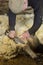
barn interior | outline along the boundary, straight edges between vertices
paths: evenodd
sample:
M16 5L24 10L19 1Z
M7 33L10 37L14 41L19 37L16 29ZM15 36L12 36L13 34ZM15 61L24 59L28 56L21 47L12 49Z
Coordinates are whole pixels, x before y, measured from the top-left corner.
M22 45L21 44L18 45L18 44L15 44L15 41L14 41L8 38L5 34L6 30L8 29L9 26L8 26L8 22L9 20L8 20L8 16L7 17L8 9L10 8L8 7L8 0L0 0L0 65L14 65L15 64L15 65L18 65L19 64L19 65L43 65L43 0L38 0L40 5L41 15L42 15L42 23L38 31L36 33L34 38L32 37L32 42L30 38L30 41L29 41L30 43L35 43L35 45L34 44L30 45L30 47L29 47L29 53L27 51L25 52L25 51L21 50L21 47ZM16 18L16 23L17 23L15 27L18 36L18 38L20 34L22 34L25 30L28 30L28 28L30 28L33 25L33 19L34 19L33 9L30 8L30 9L27 10L28 10L22 13L19 14L18 13ZM38 56L37 58L33 58L35 56L36 57L36 54ZM25 21L27 21L27 23L25 23L25 26L24 23ZM19 26L21 26L21 28L19 29ZM21 46L18 48L17 46ZM20 22L24 21L23 23ZM25 42L28 42L25 40ZM31 24L30 22L32 22ZM16 54L15 52L17 52ZM17 42L20 43L17 41ZM29 13L27 14L27 13ZM28 25L28 24L30 24ZM34 40L36 40L34 41ZM30 47L32 47L30 48ZM34 53L34 52L36 52ZM31 41L31 42L30 41ZM28 47L28 46L27 46ZM17 49L16 49L17 48ZM18 50L17 50L18 49Z

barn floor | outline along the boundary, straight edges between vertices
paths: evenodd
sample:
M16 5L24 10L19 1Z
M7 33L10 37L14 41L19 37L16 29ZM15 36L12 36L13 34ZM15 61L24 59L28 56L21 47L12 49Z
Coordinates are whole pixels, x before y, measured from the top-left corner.
M37 62L35 61L29 57L24 56L20 55L16 58L14 58L7 61L5 60L1 60L1 57L0 60L0 65L43 65L43 62L38 64L39 63L35 63Z
M41 58L40 62L38 62L30 57L31 56L27 56L25 55L21 54L19 55L15 58L14 58L7 60L3 59L3 57L0 57L0 65L43 65L43 54L40 55L40 60ZM40 54L39 52L38 54Z

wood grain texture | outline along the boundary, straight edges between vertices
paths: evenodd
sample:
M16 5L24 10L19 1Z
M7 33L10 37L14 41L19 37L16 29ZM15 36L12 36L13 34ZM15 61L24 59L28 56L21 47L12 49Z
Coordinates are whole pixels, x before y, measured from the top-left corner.
M8 10L8 0L0 0L0 14L6 13Z

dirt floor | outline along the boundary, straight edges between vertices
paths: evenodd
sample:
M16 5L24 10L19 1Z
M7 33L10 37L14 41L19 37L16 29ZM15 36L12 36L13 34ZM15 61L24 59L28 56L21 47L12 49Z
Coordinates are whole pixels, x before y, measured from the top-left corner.
M0 65L37 65L34 60L29 57L21 56L21 55L16 58L11 59L7 61L5 60L0 60Z
M43 65L43 59L42 62L37 63L36 61L31 58L30 57L30 56L18 55L17 57L9 60L5 60L1 58L0 59L0 65Z

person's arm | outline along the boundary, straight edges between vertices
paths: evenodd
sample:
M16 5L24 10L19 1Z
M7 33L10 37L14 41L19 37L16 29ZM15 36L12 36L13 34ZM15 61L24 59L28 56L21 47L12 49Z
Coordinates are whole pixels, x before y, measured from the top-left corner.
M30 2L30 7L31 5L34 10L34 22L32 27L28 30L31 35L34 35L35 33L39 28L42 22L42 19L40 9L39 5L38 0L30 0L29 4Z
M11 30L15 30L16 18L16 14L11 11L9 7L9 9L7 15L8 15L9 21L9 29Z

